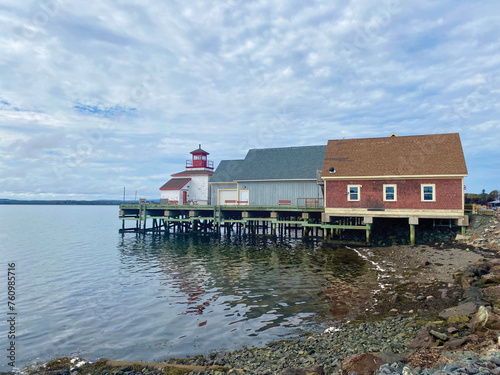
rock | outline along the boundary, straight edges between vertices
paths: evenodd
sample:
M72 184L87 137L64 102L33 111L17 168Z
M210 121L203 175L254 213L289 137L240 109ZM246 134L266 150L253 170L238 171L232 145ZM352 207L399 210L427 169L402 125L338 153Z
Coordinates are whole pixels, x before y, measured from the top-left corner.
M490 274L483 275L481 278L481 282L484 284L500 284L500 274L494 273L488 273Z
M444 346L449 349L454 349L458 348L462 346L470 340L466 337L465 338L455 339L446 342Z
M378 357L387 363L391 363L400 362L404 360L407 357L408 353L395 353L391 351L383 351L379 353L378 352L377 357Z
M488 307L480 306L477 312L473 317L471 321L471 328L472 332L478 332L485 331L491 329L496 330L500 330L500 317L496 314L492 312Z
M467 302L471 302L480 301L482 296L482 289L477 287L470 287L464 292L463 297Z
M497 286L491 286L483 289L482 293L487 297L493 297L499 299L500 299L500 285L495 285Z
M441 292L441 299L445 299L449 298L447 294L448 293L448 289L444 288L442 289L438 289L439 292Z
M461 282L463 289L466 289L472 286L476 285L478 278L477 280L477 276L470 275L466 275L464 274L461 279Z
M356 355L352 356L346 359L342 363L342 374L346 375L350 372L355 372L359 375L373 375L379 368L379 367L387 362L383 361L382 359L371 354L363 353L364 354Z
M426 260L422 261L419 265L418 268L424 267L430 265L430 262Z
M457 315L471 315L475 313L477 309L477 308L476 304L472 302L468 302L454 307L449 308L444 310L439 313L439 317L444 318L442 319L447 319L452 316Z
M447 341L449 339L447 335L447 334L436 331L431 329L430 334L433 336L443 341Z
M453 361L460 361L469 359L473 359L475 360L479 358L479 356L477 353L470 351L460 351L456 352L443 352L441 356L442 358L449 359Z
M441 370L445 373L454 373L452 372L458 370L462 368L459 364L455 363L453 363L445 365L443 369Z
M496 259L492 259L487 262L487 264L490 268L491 269L495 267L500 267L500 258L494 258Z
M464 324L469 322L470 321L470 317L466 315L452 315L454 316L449 317L447 321L451 324Z
M319 366L313 366L315 367L302 368L298 369L286 368L279 372L279 375L324 375L323 369Z
M430 346L434 341L433 337L430 334L430 328L426 327L425 327L420 330L416 336L410 343L410 347L413 349L422 349L429 348Z

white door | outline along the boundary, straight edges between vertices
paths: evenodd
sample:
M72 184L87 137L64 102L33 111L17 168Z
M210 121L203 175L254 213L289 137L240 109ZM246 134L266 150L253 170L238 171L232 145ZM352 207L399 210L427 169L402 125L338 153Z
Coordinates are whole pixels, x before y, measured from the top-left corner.
M221 205L235 205L237 202L237 190L229 190L219 189L218 192L218 204Z
M249 191L247 190L241 190L240 193L240 205L248 205L249 203Z

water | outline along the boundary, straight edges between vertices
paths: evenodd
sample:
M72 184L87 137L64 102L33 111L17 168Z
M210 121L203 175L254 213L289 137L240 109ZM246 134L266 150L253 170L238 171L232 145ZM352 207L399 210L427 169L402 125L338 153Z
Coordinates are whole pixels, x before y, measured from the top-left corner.
M16 262L16 363L18 367L67 355L79 355L91 361L101 357L123 360L160 361L169 358L200 354L223 348L236 349L246 346L259 346L306 331L321 331L334 321L347 314L371 293L370 285L374 279L370 265L351 250L323 249L316 244L304 244L299 240L274 242L267 236L218 240L209 236L119 234L118 206L12 206L2 205L0 209L0 244L1 274L6 276L8 263ZM8 347L7 304L7 280L3 275L0 287L0 349L0 371L10 370L5 353Z

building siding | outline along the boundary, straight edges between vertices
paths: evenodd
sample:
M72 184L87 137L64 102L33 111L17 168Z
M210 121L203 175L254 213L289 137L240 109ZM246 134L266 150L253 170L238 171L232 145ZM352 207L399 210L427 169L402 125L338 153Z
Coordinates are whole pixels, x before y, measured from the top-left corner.
M239 191L244 190L249 190L249 205L265 205L267 206L278 205L279 200L290 200L292 205L298 205L298 198L323 198L321 187L317 184L316 180L312 181L274 181L252 182L239 182Z
M456 179L413 179L391 180L325 180L326 192L326 197L325 208L353 208L376 209L404 209L427 210L463 210L463 185L461 177ZM421 202L421 184L435 184L435 202ZM384 201L383 184L395 184L397 187L397 201L393 202ZM349 201L347 193L347 185L360 185L360 201Z
M217 193L219 189L231 189L235 190L237 189L237 185L236 183L226 184L228 183L222 184L214 183L210 183L211 189L210 187L211 195L211 203L209 204L215 204L213 205L222 204L218 202L218 193Z
M209 176L205 175L200 175L198 176L194 175L190 176L191 180L188 184L189 188L188 196L188 200L193 200L202 205L208 204L209 198L209 193L208 189L209 183Z
M167 199L170 201L177 201L180 203L182 203L182 197L181 190L162 190L161 193L161 198L162 200Z

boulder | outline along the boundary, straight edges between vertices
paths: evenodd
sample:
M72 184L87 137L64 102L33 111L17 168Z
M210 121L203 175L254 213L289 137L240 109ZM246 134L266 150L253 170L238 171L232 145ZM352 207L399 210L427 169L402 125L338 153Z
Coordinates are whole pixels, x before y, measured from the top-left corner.
M442 319L447 319L452 316L457 315L471 315L475 313L477 309L477 305L475 303L471 302L466 302L468 303L461 304L457 306L449 308L444 310L439 313L439 317L444 318Z
M386 363L388 363L378 357L371 354L363 353L364 354L356 355L352 356L346 359L342 363L342 374L346 375L350 372L355 372L359 375L373 375L378 370L380 366Z
M480 306L477 312L473 317L471 321L471 329L474 333L490 330L500 330L500 317L489 308L482 306Z

